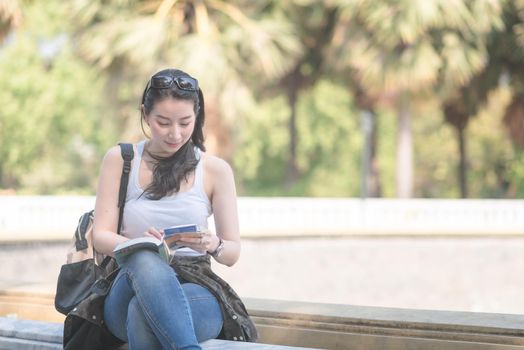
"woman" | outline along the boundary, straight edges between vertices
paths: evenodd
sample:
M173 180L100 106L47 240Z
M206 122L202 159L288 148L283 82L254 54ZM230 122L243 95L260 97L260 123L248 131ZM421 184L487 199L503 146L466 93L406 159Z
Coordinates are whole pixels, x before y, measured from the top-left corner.
M97 251L111 255L114 248L123 241L143 236L150 236L162 239L164 228L177 225L196 224L204 228L202 238L183 238L180 243L186 247L177 250L170 267L156 252L139 250L125 259L104 304L104 317L107 328L118 338L129 343L129 349L202 349L197 343L220 336L230 340L256 341L256 330L239 298L228 285L210 270L210 256L220 263L231 266L239 259L240 243L234 178L231 168L225 161L205 153L203 130L205 116L203 95L196 79L179 70L167 69L154 74L146 85L141 102L141 122L147 124L149 131L148 139L137 144L131 169L121 235L117 235L118 214L117 201L120 175L123 164L119 147L114 147L108 151L102 163L96 199L93 240ZM207 219L213 212L217 235L209 231Z

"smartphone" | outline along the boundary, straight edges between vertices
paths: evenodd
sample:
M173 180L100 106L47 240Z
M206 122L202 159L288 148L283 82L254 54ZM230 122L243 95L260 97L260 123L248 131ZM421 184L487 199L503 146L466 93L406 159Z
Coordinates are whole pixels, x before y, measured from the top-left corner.
M202 231L199 225L194 224L191 224L187 225L180 225L171 227L164 229L164 237L166 238L176 234L196 233L200 233Z
M168 245L172 249L177 249L182 247L185 245L179 241L181 237L192 237L199 238L203 236L202 230L200 226L195 224L191 224L189 225L180 225L171 227L164 229L164 239Z

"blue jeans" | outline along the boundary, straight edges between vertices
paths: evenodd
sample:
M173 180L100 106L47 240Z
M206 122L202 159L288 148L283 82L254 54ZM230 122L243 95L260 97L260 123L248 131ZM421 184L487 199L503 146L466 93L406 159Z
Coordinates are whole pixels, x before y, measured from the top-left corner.
M163 349L201 349L198 343L210 339L216 338L222 329L223 321L220 306L212 293L202 286L192 283L181 283L174 270L155 252L148 250L140 250L127 257L122 266L105 301L104 310L104 315L106 326L115 336L128 343L130 350Z

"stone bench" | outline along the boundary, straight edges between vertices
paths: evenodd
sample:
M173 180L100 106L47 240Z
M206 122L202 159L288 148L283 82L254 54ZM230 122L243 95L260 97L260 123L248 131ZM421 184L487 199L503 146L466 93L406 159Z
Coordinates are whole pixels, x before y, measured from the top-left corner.
M295 347L323 349L378 350L471 350L524 350L524 315L470 312L407 309L314 303L243 298L247 308L255 323L260 336L260 344L212 340L203 344L204 349L291 349ZM0 291L0 316L10 314L20 319L9 317L0 318L0 349L60 349L63 316L55 312L53 304L54 294ZM10 341L9 346L5 345L5 341ZM29 346L28 341L36 345Z
M11 317L0 317L0 349L19 350L54 350L62 349L62 342L63 324L54 322L50 322L18 319ZM202 345L203 349L208 350L232 349L261 350L306 350L309 348L302 348L276 345L252 343L230 341L215 339L206 341Z

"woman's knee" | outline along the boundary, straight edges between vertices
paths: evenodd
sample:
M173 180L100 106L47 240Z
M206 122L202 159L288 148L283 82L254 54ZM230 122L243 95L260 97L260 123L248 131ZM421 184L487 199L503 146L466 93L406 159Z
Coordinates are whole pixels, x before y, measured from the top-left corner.
M162 260L157 252L149 249L139 249L128 255L123 261L123 265L126 267L134 267L132 268L142 267L145 269L149 269L158 265L163 262Z
M146 277L150 277L153 275L157 278L162 278L162 274L171 275L175 273L173 269L160 257L158 253L148 249L143 249L135 252L127 257L124 261L122 266L130 275L135 277L139 276Z
M149 307L169 297L169 291L180 287L175 271L160 258L157 253L147 250L134 252L123 264L122 269L126 276L127 280L133 291L140 299L141 303L149 305Z

